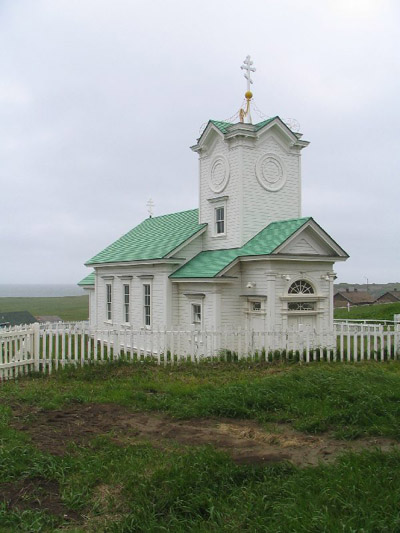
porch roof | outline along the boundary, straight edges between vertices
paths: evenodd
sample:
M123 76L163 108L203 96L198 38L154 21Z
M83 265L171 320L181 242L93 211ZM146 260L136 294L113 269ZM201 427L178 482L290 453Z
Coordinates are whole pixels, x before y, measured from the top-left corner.
M78 283L78 286L83 286L81 287L88 286L93 286L95 283L95 272L92 272L84 278Z

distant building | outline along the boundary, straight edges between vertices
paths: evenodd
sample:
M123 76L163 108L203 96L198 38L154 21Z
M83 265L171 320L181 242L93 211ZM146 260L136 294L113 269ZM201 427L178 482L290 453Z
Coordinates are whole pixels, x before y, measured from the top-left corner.
M385 293L376 300L376 303L396 303L400 302L400 291L396 288L392 290L394 291L389 291Z
M367 291L359 291L357 288L350 292L350 289L346 289L346 291L338 292L334 295L334 307L336 308L347 307L348 305L353 306L367 305L375 303L375 297Z
M37 321L35 317L31 313L27 311L16 311L12 312L0 312L0 327L6 327L19 325L36 323Z
M37 321L40 323L46 323L50 322L53 323L62 322L62 318L56 315L43 315L39 316L36 316Z

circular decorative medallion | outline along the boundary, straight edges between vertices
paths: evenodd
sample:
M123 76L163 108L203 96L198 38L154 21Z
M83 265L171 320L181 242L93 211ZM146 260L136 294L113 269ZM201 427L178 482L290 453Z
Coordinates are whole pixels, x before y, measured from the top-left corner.
M209 184L212 191L216 193L222 192L225 188L228 182L229 178L229 165L228 161L225 156L221 155L217 155L213 160L211 164Z
M264 154L257 159L256 168L256 176L261 186L268 191L275 192L281 189L284 185L286 181L286 174L283 162L274 154Z

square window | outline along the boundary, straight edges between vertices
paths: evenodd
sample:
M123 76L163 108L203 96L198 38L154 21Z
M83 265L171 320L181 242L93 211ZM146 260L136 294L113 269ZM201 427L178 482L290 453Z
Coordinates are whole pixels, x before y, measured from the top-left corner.
M253 301L252 304L252 311L257 312L261 311L261 302L259 301Z

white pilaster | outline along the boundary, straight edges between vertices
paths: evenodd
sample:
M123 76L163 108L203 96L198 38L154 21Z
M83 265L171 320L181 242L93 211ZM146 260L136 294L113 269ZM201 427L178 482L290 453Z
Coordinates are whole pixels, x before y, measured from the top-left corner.
M267 328L269 331L273 330L275 326L276 310L276 273L266 272L267 288Z

